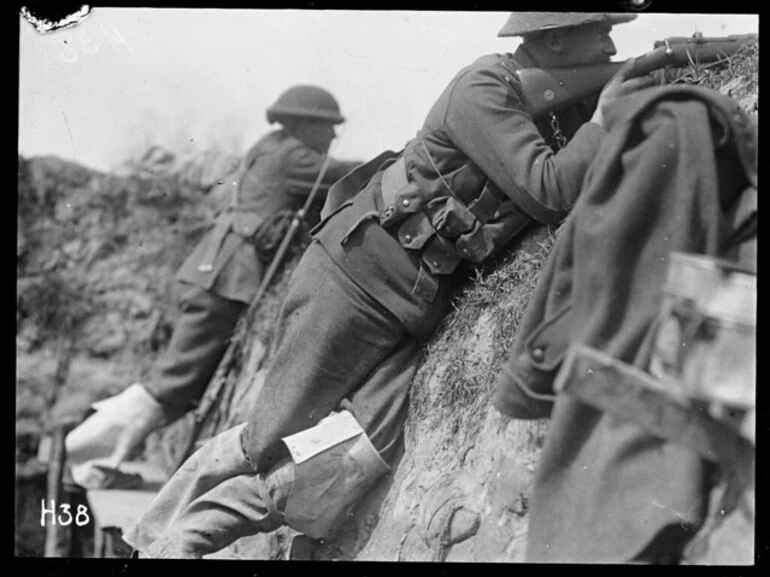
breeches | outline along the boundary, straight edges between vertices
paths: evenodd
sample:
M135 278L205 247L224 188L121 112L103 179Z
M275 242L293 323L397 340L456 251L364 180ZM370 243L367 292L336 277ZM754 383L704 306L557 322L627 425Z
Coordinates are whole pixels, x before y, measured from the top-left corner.
M335 409L348 409L354 416L386 462L397 445L408 409L408 392L417 367L419 349L415 340L392 314L364 291L333 261L319 244L314 242L308 248L292 276L276 329L273 361L254 406L242 438L244 451L260 473L266 471L289 454L279 439L314 426Z
M157 365L156 377L145 387L163 406L168 416L173 420L194 409L204 392L227 348L228 343L239 317L247 306L242 303L226 299L196 286L185 284L180 303L181 314L175 324L170 343Z
M396 318L356 285L329 257L317 243L311 244L292 276L276 330L273 361L251 412L248 423L222 433L193 455L171 480L125 538L130 544L153 557L195 557L216 551L241 536L273 530L290 519L284 516L284 507L302 485L300 469L296 469L281 438L311 428L337 408L351 411L380 457L387 461L397 446L407 414L409 388L416 371L419 354L418 345ZM308 530L328 529L334 519L315 520L309 511L313 507L337 508L339 499L354 502L376 477L361 480L362 470L351 476L349 455L336 456L334 452L320 470L315 468L306 473L319 478L320 487L327 487L327 502L306 502L297 494L298 505L287 507L307 517ZM340 483L351 490L331 492ZM343 459L335 468L333 458Z

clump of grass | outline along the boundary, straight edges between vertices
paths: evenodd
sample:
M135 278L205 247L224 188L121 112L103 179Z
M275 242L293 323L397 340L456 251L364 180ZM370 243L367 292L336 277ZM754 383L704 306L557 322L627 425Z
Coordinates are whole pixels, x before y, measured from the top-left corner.
M466 420L469 414L474 414L487 405L502 365L507 361L517 328L537 281L541 269L553 245L555 238L550 229L541 228L531 233L492 264L477 271L474 279L458 292L453 301L453 310L447 317L435 336L424 348L424 361L418 372L412 387L409 425L406 434L414 434L413 423L426 421L431 425L441 422L448 424L453 431L459 430L461 424L466 435L475 434L481 419ZM430 380L439 378L440 387L429 387Z
M739 97L751 94L756 94L758 90L758 71L759 43L758 39L741 47L736 53L719 61L707 64L692 62L689 66L666 71L666 79L672 83L684 83L729 93L736 92L735 96ZM737 87L737 91L730 87Z

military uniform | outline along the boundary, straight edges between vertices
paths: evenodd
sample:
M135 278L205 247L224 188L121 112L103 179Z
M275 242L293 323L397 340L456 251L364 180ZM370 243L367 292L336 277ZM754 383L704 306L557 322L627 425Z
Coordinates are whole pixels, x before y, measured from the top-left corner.
M182 265L176 275L183 287L180 303L181 313L166 353L157 366L157 377L145 386L162 405L170 418L175 418L194 408L217 367L236 323L258 290L266 263L259 255L258 232L276 215L297 210L302 207L321 169L324 157L284 129L270 132L256 143L247 153L237 173L224 183L229 204L218 215L213 226ZM329 186L354 167L356 163L331 161L318 192L319 197L323 199Z
M458 73L431 109L422 128L401 154L385 154L358 169L362 190L327 216L313 232L314 241L293 273L276 334L276 355L250 417L243 445L258 471L265 471L287 454L279 439L310 427L344 401L386 459L400 434L407 407L405 400L416 366L417 344L431 337L448 310L450 297L465 266L484 261L534 222L555 223L565 216L577 197L583 173L594 156L605 130L588 122L588 110L573 109L561 115L561 127L571 142L556 154L543 138L552 136L547 123L536 125L527 113L515 73L516 67L533 65L524 53L484 56ZM403 371L404 357L413 364L408 374ZM326 305L334 301L335 317ZM330 191L345 185L345 178Z

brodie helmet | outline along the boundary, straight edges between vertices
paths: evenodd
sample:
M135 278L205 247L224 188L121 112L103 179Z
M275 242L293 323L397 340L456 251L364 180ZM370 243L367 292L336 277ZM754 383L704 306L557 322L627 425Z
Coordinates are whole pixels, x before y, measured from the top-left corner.
M564 12L513 12L504 26L498 33L498 37L515 36L521 36L541 31L560 28L576 26L597 22L607 22L611 24L619 24L629 22L638 17L634 14L598 13Z
M331 123L338 124L346 121L340 112L339 104L331 93L322 88L311 85L297 85L286 90L266 112L268 122L272 123L288 117L312 118L327 121Z

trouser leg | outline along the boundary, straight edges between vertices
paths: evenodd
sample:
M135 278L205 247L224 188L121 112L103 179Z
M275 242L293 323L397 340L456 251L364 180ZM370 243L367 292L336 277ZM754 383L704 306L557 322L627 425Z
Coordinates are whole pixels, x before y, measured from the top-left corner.
M410 388L418 367L421 352L417 343L413 338L406 336L384 361L374 368L362 384L341 403L341 407L350 411L361 425L375 448L387 463L398 445L408 413Z
M181 557L197 558L218 551L242 536L275 530L283 523L283 510L288 492L293 483L293 463L280 464L264 478L256 475L245 458L240 443L240 434L244 424L224 432L212 439L185 462L160 491L148 508L125 534L124 540L145 556L174 558Z
M194 409L204 392L228 346L230 338L240 316L246 307L243 303L226 299L193 285L186 285L180 304L181 314L174 326L174 331L168 347L157 364L156 378L145 387L161 404L171 421Z
M238 475L223 481L187 505L175 519L171 527L144 551L144 556L156 558L199 558L216 552L228 546L241 537L270 532L284 524L284 517L280 506L290 488L293 477L293 463L287 462L263 478L252 473Z
M344 404L361 415L360 425L368 426L371 437L359 434L303 462L298 468L291 462L274 467L265 477L254 475L239 441L244 425L226 431L208 443L190 458L171 479L139 521L124 538L146 557L198 557L215 552L241 537L259 532L270 532L285 523L314 537L326 535L341 517L388 468L379 455L389 455L400 437L408 403L408 390L416 367L417 345L410 340L401 343L383 363L376 368ZM307 432L317 440L328 436L311 430ZM312 440L306 449L315 446Z
M313 426L338 407L342 401L385 366L388 359L403 347L410 347L411 339L402 324L388 311L356 285L330 258L318 243L310 245L292 276L288 293L282 308L275 337L275 354L263 386L253 407L244 437L244 447L258 471L266 471L287 454L279 439ZM371 419L375 423L382 414L373 409Z

